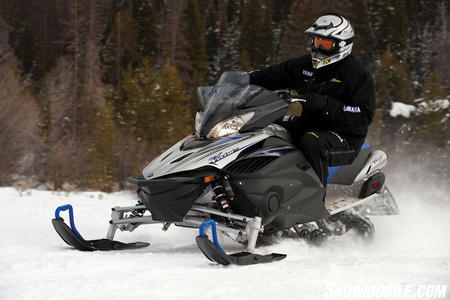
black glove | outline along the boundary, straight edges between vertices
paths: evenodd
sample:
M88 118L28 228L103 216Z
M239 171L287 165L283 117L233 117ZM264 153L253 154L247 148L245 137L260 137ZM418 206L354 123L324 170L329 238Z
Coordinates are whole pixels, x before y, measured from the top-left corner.
M327 106L328 102L326 96L315 93L311 93L304 95L300 96L300 98L302 98L306 100L305 102L302 102L302 106L305 110L312 111L319 111L324 110Z

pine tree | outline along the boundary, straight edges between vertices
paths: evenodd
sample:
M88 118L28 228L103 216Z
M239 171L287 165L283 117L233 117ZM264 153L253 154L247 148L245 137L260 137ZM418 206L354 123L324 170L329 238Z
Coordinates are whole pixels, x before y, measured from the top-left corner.
M439 15L438 23L440 28L436 34L435 32L435 39L433 42L434 47L433 48L436 52L433 58L433 63L434 69L441 79L443 87L450 88L450 72L448 71L448 67L450 64L450 59L448 53L448 49L450 49L450 3L445 1L439 1L442 2L438 5Z
M272 12L272 31L274 50L274 62L280 61L278 59L280 52L283 39L287 31L290 11L296 0L287 0L283 1L271 0L270 3L270 9Z
M310 45L310 41L308 36L304 34L305 30L310 27L320 14L319 11L320 11L318 2L313 0L307 0L303 1L294 1L290 7L287 16L287 23L280 50L278 56L280 60L285 60L289 58L302 55L306 53L308 48Z
M138 37L136 33L134 21L130 10L126 9L115 14L113 21L106 29L104 34L105 38L103 42L104 47L100 54L102 63L105 66L103 76L103 82L115 85L119 84L121 72L126 69L130 63L134 68L139 64L141 57L139 51ZM148 42L144 37L143 41Z
M405 25L407 29L403 37L407 39L407 43L404 48L406 53L405 57L411 67L410 74L411 80L417 82L416 87L416 93L420 94L423 85L432 69L432 61L435 54L435 47L433 43L435 39L435 35L439 29L440 21L439 1L417 0L419 1L406 1L407 15Z
M188 0L183 15L186 26L184 30L184 34L187 40L187 49L186 49L192 68L190 75L195 86L200 85L205 83L207 73L208 69L204 35L205 34L201 16L197 1L195 0Z
M157 46L155 15L152 4L151 0L135 0L133 3L133 12L134 26L137 36L137 41L139 53L141 58L148 57L152 60L156 54Z
M156 77L151 66L149 58L144 58L141 65L137 68L133 70L130 64L127 70L122 73L123 78L121 84L118 88L127 99L124 105L124 109L120 113L122 122L121 123L126 129L126 131L136 136L137 139L145 139L149 141L155 141L158 137L158 130L155 130L160 109L160 104L157 100L156 89L157 91Z
M368 1L362 0L353 0L350 5L345 11L344 15L348 17L355 31L354 42L352 49L352 54L360 59L367 68L371 69L373 62L373 55L376 40L372 33L370 29L370 22L368 6Z
M220 16L217 11L217 7L213 1L207 1L208 5L206 11L204 12L205 34L205 48L208 59L209 66L208 67L208 73L207 82L210 82L214 80L218 77L218 71L214 62L218 54L219 42L219 36Z
M240 54L244 55L248 53L250 64L252 68L259 68L265 66L271 62L273 58L273 42L271 26L271 16L270 11L262 0L250 0L245 3L242 14L241 27L241 33L239 42ZM245 61L246 59L241 58L241 61Z
M239 0L229 0L223 3L218 12L219 20L218 33L217 54L214 60L212 69L216 77L211 78L215 81L222 72L239 68L239 58L240 54L239 49L239 43L241 31L240 24L240 16L242 8L242 2Z
M186 95L186 91L180 78L176 67L172 65L169 59L168 59L156 81L157 92L157 100L160 105L159 118L155 122L158 128L155 128L157 131L161 149L162 149L172 144L192 130L192 120L189 108L188 98Z
M412 100L412 86L408 78L408 68L406 62L399 59L390 51L389 45L387 49L382 55L376 57L375 62L375 70L374 72L375 84L377 95L380 99L379 107L386 109L390 108L392 102L397 102L410 103Z
M170 60L168 60L158 76L156 76L148 58L145 58L137 69L132 69L130 65L127 70L123 72L121 84L116 87L111 96L113 98L119 94L124 95L127 99L121 112L116 112L114 118L127 133L136 137L137 141L145 140L154 146L157 150L161 150L175 141L187 133L190 129L191 115L189 107L189 99L186 91L175 67L170 64Z
M436 72L431 72L426 82L425 82L423 94L424 100L434 100L443 99L445 96L445 92L442 87L438 76Z
M405 54L404 50L407 43L406 38L406 21L409 16L407 10L407 0L383 0L381 1L372 1L368 2L369 8L369 13L370 17L369 20L374 31L375 38L374 42L376 42L375 50L377 54L384 53L389 45L391 52L398 56L404 56Z
M29 75L33 83L37 87L39 86L40 82L43 77L43 70L41 66L39 61L40 55L41 50L39 44L34 35L29 24L25 24L25 25L19 35L14 49L17 57L22 65L22 75Z
M367 138L366 136L366 141L367 141L374 145L382 145L386 144L387 141L392 140L392 134L390 135L385 132L384 133L383 119L386 119L385 113L384 111L380 109L376 109L375 112L372 122L369 127L368 134ZM375 102L380 103L380 99L378 97Z
M252 68L252 67L248 51L245 49L243 49L240 54L239 60L239 64L243 71L244 70L251 70Z
M410 131L411 124L402 118L392 119L389 113L392 107L392 102L412 103L412 97L413 93L411 84L408 78L409 73L406 62L399 60L391 51L388 45L386 52L375 58L374 70L373 74L375 81L375 85L377 100L377 114L373 124L371 130L375 130L374 135L380 143L391 146L400 147L396 140L406 140L410 138L411 130ZM395 148L390 150L395 151L400 150ZM384 126L385 124L390 126Z
M97 116L98 121L93 134L88 141L88 154L87 161L90 167L84 184L91 188L92 188L106 192L112 192L114 187L117 185L117 180L116 176L118 164L117 160L121 158L116 157L115 148L112 144L112 140L117 143L118 130L114 123L112 106L108 102Z
M189 59L190 68L189 69L190 84L192 84L193 89L191 94L195 95L195 91L198 86L205 84L208 73L208 59L206 53L205 41L204 34L205 34L201 16L197 1L198 0L188 0L183 13L184 23L185 24L184 33L187 43L186 51ZM190 105L192 114L198 110L198 103L194 96L191 96L191 104Z

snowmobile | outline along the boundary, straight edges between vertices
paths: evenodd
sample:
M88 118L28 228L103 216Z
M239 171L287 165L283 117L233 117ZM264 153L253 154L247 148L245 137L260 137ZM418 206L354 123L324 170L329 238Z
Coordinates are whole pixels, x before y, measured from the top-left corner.
M255 253L256 246L262 244L268 237L291 236L301 237L313 242L334 235L341 235L353 229L366 237L372 237L374 229L368 215L389 215L399 213L396 202L385 183L385 175L380 171L387 163L387 155L381 150L372 151L370 144L364 144L358 156L351 165L330 167L327 189L322 183L301 151L292 145L288 131L273 122L284 117L290 104L302 100L293 98L285 91L270 91L259 86L249 84L249 77L246 72L224 72L215 86L201 86L197 91L202 108L195 117L195 133L190 134L162 153L147 165L140 176L128 178L128 182L137 186L138 203L132 207L113 207L109 228L105 239L85 240L75 227L72 206L66 205L57 208L52 222L56 231L67 244L83 251L131 249L146 247L149 242L123 243L113 240L116 230L131 231L144 224L161 224L164 231L172 225L199 229L196 244L208 259L222 265L234 264L243 265L271 262L283 259L287 255L276 253L262 255ZM218 233L244 245L245 251L228 255L219 243ZM60 215L63 210L69 210L70 226L66 225Z

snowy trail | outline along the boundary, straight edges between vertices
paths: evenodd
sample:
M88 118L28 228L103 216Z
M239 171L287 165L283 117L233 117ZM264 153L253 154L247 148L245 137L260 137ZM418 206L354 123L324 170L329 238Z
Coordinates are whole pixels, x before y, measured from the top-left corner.
M50 221L57 206L68 203L74 206L77 227L86 240L105 236L111 207L117 205L135 205L134 193L123 192L110 194L95 192L65 193L33 190L21 192L11 188L0 188L0 196L2 207L0 250L0 299L133 299L138 298L159 299L236 299L326 299L327 284L333 283L388 284L438 284L445 285L450 283L450 243L448 231L450 227L450 206L448 197L438 193L427 194L424 200L416 190L392 189L401 209L401 216L373 217L376 230L376 239L368 244L349 236L329 241L319 248L308 245L299 240L284 240L279 243L259 249L260 253L278 252L289 254L285 260L275 263L242 267L235 266L223 267L211 264L201 253L194 241L198 231L173 227L163 233L160 225L142 226L133 232L117 232L116 239L123 242L148 241L152 245L146 249L112 252L96 252L86 253L68 248L54 231ZM228 243L228 249L237 249L235 244ZM445 296L450 298L450 290Z

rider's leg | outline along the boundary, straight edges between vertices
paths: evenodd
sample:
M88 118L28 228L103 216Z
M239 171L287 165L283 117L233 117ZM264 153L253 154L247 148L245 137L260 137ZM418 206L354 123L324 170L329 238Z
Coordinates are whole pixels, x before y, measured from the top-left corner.
M284 116L283 118L276 121L274 123L283 127L288 131L294 141L296 141L297 141L299 137L303 135L305 131L301 129L305 127L303 120L300 116ZM295 142L293 143L296 144Z
M316 172L325 187L328 180L328 167L349 164L353 161L357 153L354 146L347 139L332 131L309 131L300 137L298 145Z

